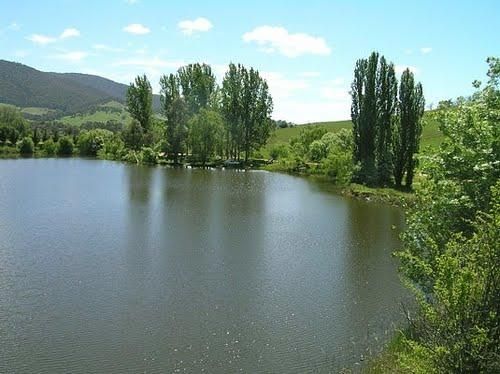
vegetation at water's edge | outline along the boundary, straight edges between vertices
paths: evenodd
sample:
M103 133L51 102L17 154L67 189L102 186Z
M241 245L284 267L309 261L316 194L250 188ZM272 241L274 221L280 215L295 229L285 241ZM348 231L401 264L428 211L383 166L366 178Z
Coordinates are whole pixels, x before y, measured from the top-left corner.
M403 235L403 249L396 254L401 259L401 270L406 283L415 296L417 309L407 314L408 329L398 337L385 353L369 367L369 372L454 373L496 373L500 371L500 270L500 137L500 59L490 58L487 85L469 98L441 112L439 119L446 138L437 153L423 159L422 172L424 177L416 194L416 202L408 211L407 228ZM480 82L474 84L479 88Z

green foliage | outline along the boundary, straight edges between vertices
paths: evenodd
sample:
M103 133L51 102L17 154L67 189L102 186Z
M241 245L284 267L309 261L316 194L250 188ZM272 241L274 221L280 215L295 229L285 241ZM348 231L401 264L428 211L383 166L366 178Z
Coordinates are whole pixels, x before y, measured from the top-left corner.
M413 182L414 170L416 166L416 161L414 155L419 149L419 143L422 130L422 125L421 121L424 111L424 100L421 83L415 84L413 74L408 68L402 73L399 95L399 99L397 111L398 116L393 136L394 148L394 177L396 186L400 186L405 173L406 175L406 187L411 188Z
M292 151L293 149L294 154L302 158L306 157L309 154L310 146L314 141L319 140L327 133L326 129L322 127L306 127L300 130L299 135L290 139L290 144Z
M192 145L192 153L197 156L204 165L212 155L213 156L218 147L220 148L223 137L223 120L218 112L206 109L201 109L199 113L192 117L189 123L189 138Z
M78 147L79 154L83 156L90 156L95 157L98 153L103 147L106 141L107 141L113 137L113 133L107 130L101 129L97 129L93 130L87 131L82 131L79 136L77 145Z
M123 139L126 145L130 148L134 150L139 150L143 143L144 133L143 129L141 125L138 121L134 119L128 123L122 134Z
M127 109L133 119L139 122L143 130L147 133L150 128L152 117L152 90L150 82L145 75L135 77L135 82L130 84L126 95Z
M56 154L57 149L57 145L53 140L51 137L43 142L43 150L46 156L52 156Z
M376 147L375 152L377 175L379 185L388 185L391 183L393 162L393 150L392 143L394 116L397 105L397 81L393 63L387 63L383 55L380 60L380 66L377 73L377 109L376 138Z
M216 89L216 79L210 66L206 64L195 63L184 66L179 69L177 74L180 85L182 89L182 94L186 101L186 103L190 115L197 114L202 108L206 108L209 104L210 100Z
M411 333L408 339L412 353L423 352L435 372L500 372L500 354L498 342L500 338L500 298L500 270L497 266L500 262L500 166L500 139L498 127L500 116L500 92L498 84L498 60L489 60L490 65L488 85L469 100L464 100L452 107L446 107L437 113L441 128L446 138L436 156L425 159L422 169L425 178L417 195L417 202L408 215L407 229L403 236L404 248L398 255L401 260L403 273L417 297L418 309L416 316L410 319ZM402 362L411 357L411 353L401 358Z
M32 155L34 152L34 145L33 140L29 137L24 137L21 141L19 147L19 151L21 155Z
M73 153L74 145L72 137L68 136L64 136L59 138L57 148L57 154L61 156L71 156Z
M320 161L327 156L327 145L321 140L315 140L310 144L309 149L309 157L311 161L319 162Z
M273 107L272 99L266 81L260 75L258 71L252 68L248 69L240 64L236 65L231 63L222 83L221 96L222 112L226 125L226 145L228 156L239 158L240 152L244 152L245 162L253 150L257 150L265 144L269 138L274 127L270 117Z
M23 117L21 113L17 108L10 106L4 105L0 105L0 142L5 143L8 139L12 144L16 144L19 138L25 137L28 133L28 127L26 121Z
M286 158L289 156L289 146L285 144L280 144L272 147L269 152L270 157L274 160L276 160Z
M116 160L120 160L124 157L125 153L125 145L123 141L118 134L114 134L113 137L105 139L105 140L100 150L98 151L97 156L102 159Z
M358 170L355 176L355 180L368 184L390 185L393 174L397 186L401 186L402 179L406 173L406 186L411 189L416 163L414 154L418 152L420 139L422 131L421 119L424 111L424 101L421 83L415 84L413 74L407 68L403 74L399 91L399 101L397 101L397 82L393 63L387 63L386 59L373 52L368 59L361 59L357 61L354 72L354 77L351 87L352 102L351 107L351 117L353 124L353 134L354 142L353 157L358 166Z
M158 159L158 155L156 151L149 147L142 147L141 152L141 159L143 163L150 164L156 164Z
M179 155L183 153L188 134L188 109L185 100L181 97L174 99L169 108L167 115L167 124L166 129L167 147L166 151L173 157L175 163L177 163Z

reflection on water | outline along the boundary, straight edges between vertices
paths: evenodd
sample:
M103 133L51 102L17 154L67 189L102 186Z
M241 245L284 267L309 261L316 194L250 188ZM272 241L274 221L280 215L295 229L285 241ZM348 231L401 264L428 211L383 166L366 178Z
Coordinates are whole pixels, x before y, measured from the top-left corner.
M397 277L396 264L390 254L396 248L403 215L395 208L342 198L305 179L270 173L148 167L92 160L68 159L26 160L0 160L0 350L0 372L184 372L334 372L345 366L358 370L359 356L379 347L392 323L400 318L399 304L404 294Z

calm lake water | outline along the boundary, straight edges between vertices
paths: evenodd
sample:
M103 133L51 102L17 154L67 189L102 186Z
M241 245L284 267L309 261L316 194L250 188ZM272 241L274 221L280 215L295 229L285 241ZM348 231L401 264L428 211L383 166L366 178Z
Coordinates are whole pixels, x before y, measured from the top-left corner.
M398 280L396 262L389 254L399 246L398 235L404 217L400 209L336 196L308 179L274 173L213 170L170 169L82 159L25 159L0 161L0 373L22 372L71 373L109 372L272 373L337 372L343 367L359 370L360 357L380 349L394 323L401 319L400 303L405 294Z

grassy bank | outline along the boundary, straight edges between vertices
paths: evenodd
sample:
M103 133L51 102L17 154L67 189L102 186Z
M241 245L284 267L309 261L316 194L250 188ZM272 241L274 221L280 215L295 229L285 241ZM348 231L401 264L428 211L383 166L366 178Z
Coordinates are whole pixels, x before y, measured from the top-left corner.
M376 356L369 361L363 371L364 373L371 374L401 373L406 372L399 363L397 358L400 353L406 352L406 348L403 333L398 331L386 346L382 353Z
M410 191L401 190L390 187L370 187L355 183L340 185L326 175L315 173L314 169L312 168L299 171L290 169L286 165L276 162L268 165L263 165L260 169L273 172L277 172L300 176L309 178L320 184L324 190L345 196L372 202L386 203L394 206L405 207L414 202L414 193Z

